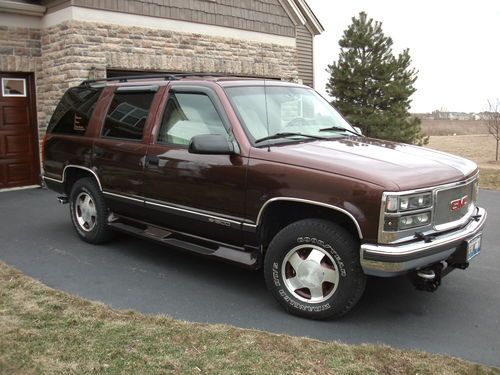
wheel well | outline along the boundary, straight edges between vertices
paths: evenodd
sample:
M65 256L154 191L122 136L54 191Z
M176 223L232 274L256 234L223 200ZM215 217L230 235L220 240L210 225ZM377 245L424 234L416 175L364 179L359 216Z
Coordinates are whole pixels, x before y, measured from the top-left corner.
M282 201L277 201L269 204L266 208L260 225L259 234L260 242L265 249L277 233L286 226L297 221L308 218L315 218L329 220L341 226L350 232L356 240L361 238L357 227L352 218L344 213L325 207L300 202Z
M82 178L89 177L93 178L95 181L95 177L90 171L83 169L75 167L70 167L65 170L64 181L64 189L67 196L71 193L71 189L74 183L78 180Z

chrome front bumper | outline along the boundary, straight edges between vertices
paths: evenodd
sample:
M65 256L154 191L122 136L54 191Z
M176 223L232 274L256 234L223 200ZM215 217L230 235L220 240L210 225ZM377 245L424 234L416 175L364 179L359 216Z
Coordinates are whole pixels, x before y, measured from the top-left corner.
M366 275L370 275L388 277L406 273L406 272L424 267L447 259L458 250L462 249L464 245L464 241L471 239L482 232L485 222L487 214L483 208L478 207L477 215L478 219L472 219L464 226L457 230L436 236L431 242L427 242L420 240L398 244L390 245L368 244L361 244L361 265Z

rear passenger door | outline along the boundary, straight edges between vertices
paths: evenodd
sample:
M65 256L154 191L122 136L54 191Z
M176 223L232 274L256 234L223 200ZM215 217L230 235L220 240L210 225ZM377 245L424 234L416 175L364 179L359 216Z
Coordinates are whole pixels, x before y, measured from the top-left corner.
M147 130L154 115L155 99L159 86L121 86L116 88L108 106L107 111L101 120L102 124L100 136L95 139L93 150L93 159L106 199L111 210L119 214L139 216L141 212L139 208L143 207L141 193L143 178L144 161L147 151L149 139Z
M188 146L192 136L204 134L223 134L238 147L231 135L229 121L215 92L206 87L180 86L173 86L164 105L162 118L149 149L146 161L143 190L149 220L166 227L220 242L236 245L241 245L241 223L244 213L246 160L239 155L199 155L189 153Z

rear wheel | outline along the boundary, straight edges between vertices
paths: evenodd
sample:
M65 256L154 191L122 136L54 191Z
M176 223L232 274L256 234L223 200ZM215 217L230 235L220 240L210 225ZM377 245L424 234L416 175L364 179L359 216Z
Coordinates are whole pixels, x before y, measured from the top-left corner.
M69 200L70 206L70 213L73 225L79 236L84 240L91 243L97 244L105 242L112 238L113 233L106 223L108 212L103 195L94 179L89 177L77 180L72 186Z
M359 244L353 236L343 228L329 221L317 219L306 219L291 224L280 231L270 243L265 259L264 270L267 285L273 295L284 308L291 313L304 317L315 319L337 318L351 310L361 297L365 287L366 279L359 262Z

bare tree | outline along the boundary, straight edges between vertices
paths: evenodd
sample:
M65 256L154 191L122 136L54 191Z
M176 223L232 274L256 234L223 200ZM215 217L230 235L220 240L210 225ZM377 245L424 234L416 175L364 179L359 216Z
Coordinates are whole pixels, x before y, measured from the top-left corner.
M500 100L497 99L495 102L488 100L488 110L486 114L486 123L488 130L489 134L490 134L495 138L496 142L496 156L495 160L498 161L499 159L500 130Z

